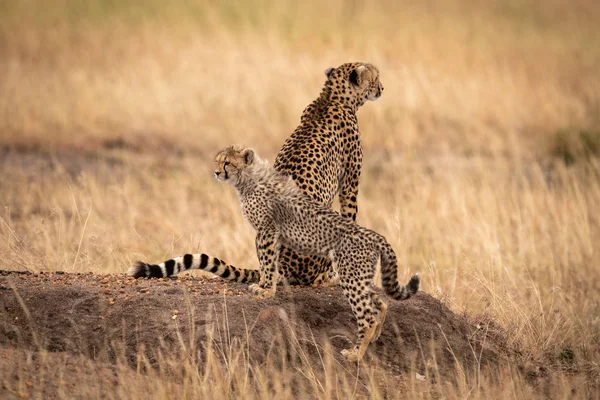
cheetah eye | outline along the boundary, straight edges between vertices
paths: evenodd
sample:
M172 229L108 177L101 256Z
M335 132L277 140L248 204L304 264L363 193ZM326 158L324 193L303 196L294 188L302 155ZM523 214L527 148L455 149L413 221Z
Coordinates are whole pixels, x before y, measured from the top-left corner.
M224 161L224 165L225 167L229 165L231 163L228 161Z

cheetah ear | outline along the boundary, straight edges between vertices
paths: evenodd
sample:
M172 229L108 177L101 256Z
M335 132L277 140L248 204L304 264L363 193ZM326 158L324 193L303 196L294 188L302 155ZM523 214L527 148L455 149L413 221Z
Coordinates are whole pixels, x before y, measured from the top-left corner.
M362 65L357 68L350 73L349 79L352 84L356 86L360 86L362 73L366 70L366 66Z
M327 77L328 77L332 74L335 69L336 68L331 67L329 68L327 68L324 72Z
M242 156L245 164L248 165L252 164L252 163L254 160L255 154L253 149L247 148L242 151Z

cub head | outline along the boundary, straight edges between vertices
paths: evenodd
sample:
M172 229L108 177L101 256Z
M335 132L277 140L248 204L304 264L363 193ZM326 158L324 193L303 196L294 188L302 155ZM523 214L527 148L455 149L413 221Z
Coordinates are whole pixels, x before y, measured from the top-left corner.
M379 78L379 72L377 68L371 64L365 63L347 63L335 68L329 68L324 71L327 77L326 85L330 87L337 95L347 100L357 100L359 106L363 104L368 100L374 101L380 97L384 89Z
M249 148L245 148L241 146L236 145L225 148L218 153L215 158L216 167L215 172L215 176L218 181L227 182L235 186L239 181L241 175L245 169L252 165L255 159L255 154L253 150Z

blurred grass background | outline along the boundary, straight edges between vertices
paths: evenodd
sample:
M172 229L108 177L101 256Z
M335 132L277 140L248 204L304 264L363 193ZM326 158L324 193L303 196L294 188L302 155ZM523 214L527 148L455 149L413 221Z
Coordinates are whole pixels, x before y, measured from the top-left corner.
M359 198L359 222L386 235L402 261L401 281L417 269L423 273L424 290L444 299L453 309L489 315L512 333L527 357L545 361L564 372L556 382L566 397L583 374L586 390L600 385L600 267L597 260L600 243L600 28L600 1L586 0L537 2L533 0L317 1L150 1L0 0L0 217L0 268L11 269L122 272L137 258L155 262L186 252L207 251L237 265L256 266L252 231L242 218L234 192L212 181L212 157L221 147L233 143L249 144L271 160L297 124L302 110L317 96L324 81L323 69L350 61L368 61L379 67L385 92L381 99L362 108L358 115L366 154Z
M411 2L376 1L295 2L239 1L176 1L168 4L156 1L96 1L2 1L0 46L3 75L3 143L46 144L49 134L56 145L97 145L100 140L123 138L134 142L141 131L153 131L153 136L201 149L197 140L211 136L235 139L242 129L223 122L230 114L245 120L250 135L277 137L275 148L296 123L298 113L316 94L323 78L314 72L351 60L369 60L382 68L390 94L363 122L367 144L384 129L388 143L405 151L503 152L516 142L533 152L559 130L576 128L597 131L600 118L598 70L600 59L599 7L592 1L548 1L542 6L528 0L475 2L462 0Z

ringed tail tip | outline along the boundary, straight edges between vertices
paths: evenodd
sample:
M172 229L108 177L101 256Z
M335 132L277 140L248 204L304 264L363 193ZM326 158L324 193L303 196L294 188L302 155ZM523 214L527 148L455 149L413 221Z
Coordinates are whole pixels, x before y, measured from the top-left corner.
M419 273L415 273L411 278L407 286L410 294L411 296L416 294L418 292L420 285L420 278Z
M135 264L128 269L127 274L137 279L140 278L149 276L149 269L148 264L145 263L141 261L137 261Z

